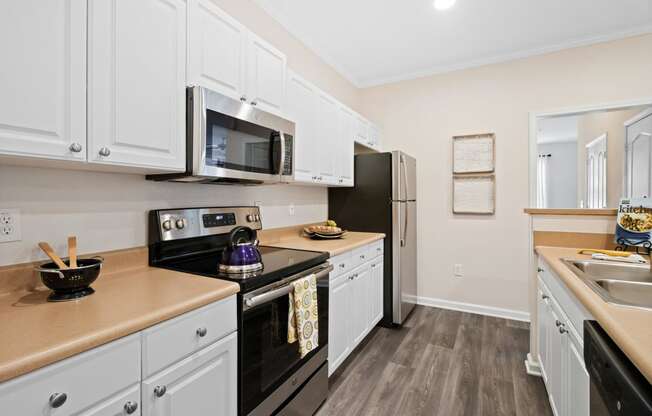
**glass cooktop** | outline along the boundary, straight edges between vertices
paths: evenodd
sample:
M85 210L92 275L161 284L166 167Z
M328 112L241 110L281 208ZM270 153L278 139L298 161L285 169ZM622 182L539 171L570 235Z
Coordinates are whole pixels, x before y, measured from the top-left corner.
M181 259L171 260L158 264L158 266L178 271L237 282L240 286L242 292L253 290L318 265L326 261L329 257L328 253L261 246L259 250L262 258L263 269L255 272L240 274L230 274L219 272L218 267L222 252L216 251Z

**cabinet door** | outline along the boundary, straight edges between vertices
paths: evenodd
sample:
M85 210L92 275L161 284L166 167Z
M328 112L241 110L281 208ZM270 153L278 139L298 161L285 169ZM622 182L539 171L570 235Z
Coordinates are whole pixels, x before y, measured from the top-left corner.
M344 274L331 282L329 297L329 343L328 348L329 370L329 377L337 368L344 361L351 351L352 340L351 333L352 308L351 301L351 274Z
M295 122L295 149L294 158L295 180L299 182L314 182L317 175L316 160L317 153L316 148L317 143L316 126L316 120L317 94L316 89L309 83L291 71L288 77L288 98L286 112L288 117Z
M564 359L563 352L563 336L560 332L556 323L561 322L554 310L550 310L552 325L549 325L549 350L547 366L547 373L548 379L547 386L554 415L563 416L563 402L562 398L564 381L563 374L563 363Z
M247 99L253 105L257 106L266 111L278 114L282 114L285 98L286 56L281 52L265 41L252 33L249 33L249 51L247 63L248 74L247 83Z
M336 176L338 177L338 185L345 186L353 186L354 182L354 148L355 126L355 117L351 110L345 107L340 107L339 115L340 127L340 131L338 137L339 141L338 154L336 158L337 168Z
M247 30L241 24L217 7L213 0L190 0L188 10L189 15L188 76L190 85L201 85L236 99L245 99L245 80L246 76L245 65L247 53Z
M113 396L99 404L77 415L79 416L126 416L130 415L135 416L140 415L140 385L138 384L120 393Z
M538 347L539 361L544 382L547 382L547 369L548 367L547 356L549 352L549 337L548 337L551 318L548 306L548 295L544 294L541 290L538 290L538 302L537 306L538 324Z
M89 0L89 120L89 161L96 163L151 168L159 170L183 170L185 166L185 119L186 3L181 0Z
M338 181L335 174L336 168L336 160L340 157L339 152L340 147L339 134L339 109L337 101L323 92L319 92L318 96L317 115L318 137L318 145L314 148L318 152L317 159L319 162L319 179L320 183L336 185Z
M382 256L373 261L371 265L371 288L370 293L372 297L371 302L371 327L375 326L383 317L383 285L384 281L383 258Z
M192 355L186 359L165 369L142 383L142 414L146 416L212 415L235 415L237 411L237 332L236 332Z
M353 310L350 318L352 323L353 341L353 348L359 344L365 337L370 324L371 304L370 286L371 278L371 266L368 264L362 266L353 273L352 288L352 306Z
M0 48L2 55L0 86L0 154L79 160L86 159L86 0L22 0L3 2L0 18Z
M355 135L356 133L355 141L368 146L369 144L369 122L363 117L359 115L356 115L356 130Z
M590 385L590 378L585 366L583 355L581 348L578 349L577 345L571 339L571 335L567 333L565 334L567 348L565 352L566 357L565 364L565 403L566 415L571 416L589 416L590 412L590 401L589 397Z

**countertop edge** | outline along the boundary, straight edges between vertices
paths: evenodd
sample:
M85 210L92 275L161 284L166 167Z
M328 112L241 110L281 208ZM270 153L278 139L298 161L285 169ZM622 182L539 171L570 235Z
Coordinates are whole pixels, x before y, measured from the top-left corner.
M95 332L91 335L74 338L54 346L46 351L39 351L9 362L0 366L0 383L10 381L19 377L98 347L141 331L157 324L177 317L191 311L227 298L239 292L239 286L234 283L213 292L209 292L203 296L194 298L185 302L175 304L167 308L161 309L134 320L130 320L124 323L114 325L99 332Z
M535 250L554 271L557 276L590 313L607 333L650 383L652 383L652 360L649 354L633 343L629 334L621 326L618 321L609 312L609 308L621 308L615 305L610 305L605 302L568 269L557 256L549 252L549 250L558 250L559 247L536 246Z

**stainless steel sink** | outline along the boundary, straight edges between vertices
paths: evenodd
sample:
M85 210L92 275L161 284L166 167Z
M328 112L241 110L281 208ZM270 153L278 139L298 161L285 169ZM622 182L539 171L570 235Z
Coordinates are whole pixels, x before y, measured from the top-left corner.
M611 262L595 260L582 260L562 259L572 272L580 278L590 288L607 302L619 305L648 309L652 309L652 272L649 264L632 264Z

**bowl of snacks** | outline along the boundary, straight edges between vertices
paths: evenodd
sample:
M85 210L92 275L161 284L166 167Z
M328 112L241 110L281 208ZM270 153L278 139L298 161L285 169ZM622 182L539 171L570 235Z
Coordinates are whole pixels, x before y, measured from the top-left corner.
M648 213L625 213L620 216L618 222L620 227L629 232L634 233L649 233L652 229L652 214Z
M333 239L340 238L347 232L336 225L335 221L329 220L323 225L312 225L304 228L304 234L309 237L315 239Z

